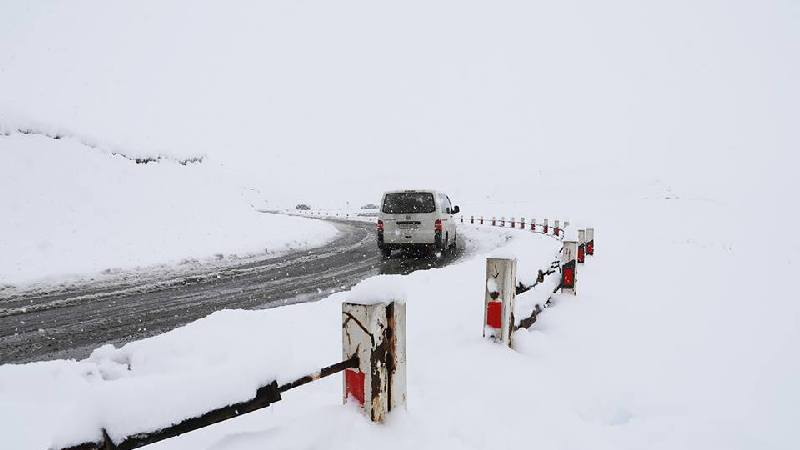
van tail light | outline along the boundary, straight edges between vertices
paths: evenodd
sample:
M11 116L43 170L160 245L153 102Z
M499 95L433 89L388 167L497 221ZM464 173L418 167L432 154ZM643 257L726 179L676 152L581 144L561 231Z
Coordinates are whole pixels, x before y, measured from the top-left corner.
M378 232L383 232L384 230L384 224L382 220L379 220L378 219L376 228Z
M440 219L436 219L435 224L435 231L437 232L441 232L443 228L442 225L442 220Z

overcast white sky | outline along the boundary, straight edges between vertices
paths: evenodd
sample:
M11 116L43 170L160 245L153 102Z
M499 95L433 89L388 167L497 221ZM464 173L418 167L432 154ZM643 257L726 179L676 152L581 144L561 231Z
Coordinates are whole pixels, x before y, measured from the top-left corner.
M777 176L796 163L800 101L800 4L792 1L674 1L665 2L417 1L389 4L366 1L189 2L167 1L118 2L20 2L4 0L0 2L0 121L35 122L145 153L206 154L247 184L257 185L276 199L329 203L370 200L385 188L428 185L474 196L485 183L517 189L540 177L561 180L574 173L608 173L609 178L634 180L658 178L679 189L747 190L761 182L788 183Z

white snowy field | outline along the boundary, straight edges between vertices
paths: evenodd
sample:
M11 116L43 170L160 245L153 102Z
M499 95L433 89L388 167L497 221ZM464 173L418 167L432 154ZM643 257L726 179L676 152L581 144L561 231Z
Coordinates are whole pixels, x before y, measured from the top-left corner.
M339 374L285 393L280 403L237 419L151 446L155 449L354 448L491 448L535 445L540 448L659 449L794 449L800 443L794 430L800 399L800 363L795 356L800 339L800 307L770 281L790 277L799 251L790 248L785 264L762 264L762 238L738 239L738 228L722 234L713 227L693 227L681 219L702 214L709 225L728 223L734 209L700 200L646 198L618 203L620 215L576 224L596 226L596 255L578 269L578 296L558 295L531 330L516 333L512 351L481 339L485 256L518 256L521 278L550 263L560 244L550 238L517 231L462 226L462 231L475 245L473 257L452 266L399 276L381 276L366 280L349 292L340 292L320 302L262 311L223 311L172 332L114 349L106 346L82 362L61 361L0 366L0 415L10 431L1 437L10 448L33 449L80 439L105 425L112 437L145 430L177 418L248 397L259 383L275 377L283 381L339 360L341 353L340 300L405 296L408 316L408 408L382 425L371 424L350 405L341 405L341 379ZM617 202L608 202L600 209L611 210Z
M14 134L0 137L0 179L2 184L0 236L0 286L52 283L75 277L96 278L134 269L184 265L213 261L222 262L233 257L276 254L300 247L320 245L332 239L338 231L330 224L293 217L259 213L250 202L265 201L246 189L213 161L183 165L171 160L142 164L89 147L69 138L54 140L43 136Z
M340 378L335 376L291 391L269 409L156 445L153 449L384 448L703 449L800 449L796 425L800 412L800 305L792 286L800 259L797 167L800 144L800 5L792 0L736 1L701 0L576 2L415 0L398 4L364 1L208 1L0 0L0 133L0 185L0 285L62 279L66 276L315 245L332 238L333 229L320 221L254 214L250 202L268 200L270 209L303 203L339 211L378 201L380 191L399 188L435 188L447 192L464 214L569 219L573 226L595 226L597 254L578 272L578 296L558 299L531 330L516 335L513 351L481 340L484 257L495 251L519 256L522 271L550 260L554 241L520 235L498 251L505 230L466 231L479 245L471 259L446 268L370 280L321 302L265 311L223 311L174 331L123 347L98 349L88 360L0 366L0 448L38 449L83 437L106 425L114 437L251 394L261 377L290 377L340 358L339 302L355 295L397 293L408 300L409 409L376 426L340 403ZM138 165L109 153L168 157L158 164ZM57 141L16 132L21 128L69 137ZM203 155L204 163L182 166L171 160Z

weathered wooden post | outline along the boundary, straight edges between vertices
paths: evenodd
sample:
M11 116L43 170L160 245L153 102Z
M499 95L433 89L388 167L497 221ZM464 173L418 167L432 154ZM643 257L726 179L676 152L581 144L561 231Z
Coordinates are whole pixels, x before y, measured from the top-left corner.
M579 228L578 233L578 240L577 259L577 263L582 264L585 262L585 230Z
M520 229L525 230L526 228L526 222L525 217L521 217L520 220Z
M480 225L483 225L484 223L484 217L482 216L480 216Z
M491 225L493 226L496 226L497 225L496 216L492 216L492 221Z
M535 218L531 218L530 225L530 227L531 231L535 232L536 231L536 227Z
M345 369L343 384L344 403L351 399L360 405L366 415L374 422L382 422L390 411L406 406L406 303L394 301L390 303L365 304L361 303L342 303L342 327L343 359L346 360L356 355L359 361L358 369Z
M515 217L511 217L510 222L510 226L511 228L515 228L515 222L516 224Z
M593 255L594 251L594 229L592 228L586 228L586 254L591 255Z
M474 224L474 216L471 215L470 218L470 224Z
M512 327L514 322L513 315L513 306L516 293L516 259L492 258L486 258L486 280L484 326L483 336L507 346L511 344Z
M576 294L576 265L577 241L564 241L562 245L561 256L561 293L567 293Z
M504 216L502 218L501 216L501 221L500 225L501 227L505 227L505 224L506 220Z
M543 227L543 232L544 234L548 234L548 218L547 220L546 218L542 220L544 220Z
M554 227L554 232L555 236L559 236L560 230L560 222L559 220L555 220Z

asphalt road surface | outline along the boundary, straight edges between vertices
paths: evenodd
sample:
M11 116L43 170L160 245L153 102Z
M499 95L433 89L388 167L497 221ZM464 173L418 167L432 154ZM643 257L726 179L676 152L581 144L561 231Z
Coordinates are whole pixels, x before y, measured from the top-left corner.
M318 300L332 292L343 290L370 276L383 273L406 274L416 270L445 266L461 256L461 249L438 258L432 256L395 254L389 259L381 259L375 240L374 223L334 222L341 232L337 239L322 247L293 253L279 257L263 259L189 275L138 278L131 277L112 283L85 283L46 291L22 292L0 297L0 364L62 358L84 358L95 348L106 343L120 344L165 332L222 309L255 309L275 307L298 302Z

